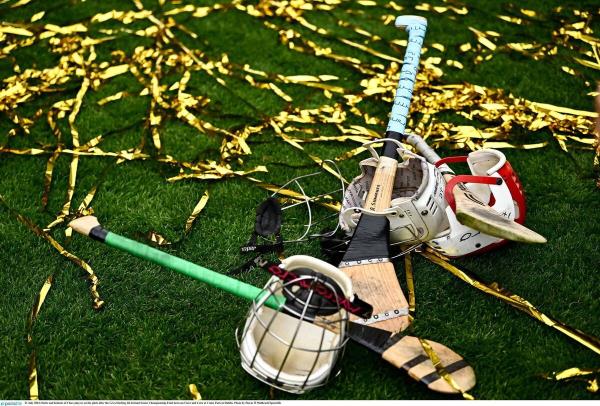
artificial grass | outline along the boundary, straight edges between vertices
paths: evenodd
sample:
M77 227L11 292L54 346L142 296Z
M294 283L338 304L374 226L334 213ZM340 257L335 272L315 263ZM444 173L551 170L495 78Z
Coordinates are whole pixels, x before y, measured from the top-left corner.
M241 370L233 331L244 322L247 302L78 236L67 241L67 249L90 262L101 281L99 288L107 307L101 311L93 311L83 271L62 257L0 206L0 398L16 399L27 398L27 350L24 327L34 299L48 274L57 276L34 329L41 398L50 399L188 399L187 384L195 383L205 399L269 399L269 389ZM457 261L484 279L494 281L536 304L541 310L591 334L600 336L598 293L600 256L600 199L591 172L592 153L585 151L562 152L548 134L541 132L534 137L551 142L545 149L504 151L518 173L527 193L529 226L549 238L546 246L513 244L482 256ZM474 290L423 259L415 257L417 317L409 332L446 344L473 365L479 382L471 394L480 399L595 399L580 383L553 383L540 378L539 374L571 367L598 368L598 355L492 298ZM174 241L181 235L186 217L207 188L212 196L189 236L181 243L165 250L223 273L246 260L237 252L254 226L254 209L267 194L246 180L165 182L178 171L149 160L114 165L114 159L81 158L74 202L80 202L106 169L107 173L92 206L107 228L139 240L151 229ZM278 41L277 35L243 12L231 11L185 22L200 35L201 47L214 56L226 52L232 59L271 72L286 74L334 74L345 86L356 85L359 75L336 63L290 51ZM458 70L445 69L447 83L466 81L485 86L504 88L521 97L590 111L589 89L579 77L565 75L560 58L537 61L499 53L492 61ZM301 399L447 399L429 391L360 346L350 343L341 364L342 374L324 388L302 395ZM0 159L0 191L10 206L39 224L48 224L63 205L70 160L64 156L58 160L47 210L40 210L46 158L1 154ZM83 142L114 129L130 127L108 137L102 149L113 150L134 146L142 134L148 104L132 97L99 108L94 102L123 89L134 92L142 89L132 77L119 77L89 95L76 122ZM468 25L518 37L524 31L493 18L505 3L475 2L468 15L453 20L430 13L426 43L445 43L449 58L462 60L455 46L473 39ZM279 184L295 176L317 170L311 161L267 132L249 140L254 154L246 159L247 168L264 163L271 170L261 178ZM179 122L171 121L161 131L165 152L180 160L218 158L219 141L200 134ZM258 114L234 96L198 73L189 83L194 92L210 96L216 123L236 125ZM125 7L119 2L65 4L48 11L45 20L62 26L104 11ZM281 100L248 87L235 89L260 111L269 115L282 110ZM14 148L54 141L45 123L32 127L32 134L9 139ZM20 65L53 66L54 55L26 48L14 56ZM322 94L299 86L284 87L303 106L320 105ZM35 2L16 10L3 9L5 21L24 21L45 6ZM310 150L323 158L336 156L355 145L310 145ZM305 253L320 256L317 244L291 245L285 254ZM548 31L534 25L527 30L528 40L548 41ZM559 2L526 2L521 6L548 12ZM256 271L239 277L260 286L269 276ZM340 163L347 179L357 174L357 159ZM314 13L314 20L328 26L340 16ZM122 39L98 52L109 52L112 47L131 50L134 45ZM12 75L11 60L0 60L1 78ZM6 143L10 121L2 116L0 144ZM402 37L402 33L371 23L370 29ZM276 398L293 400L299 397L277 391ZM319 179L332 185L316 185L322 189L335 188L335 181ZM390 106L374 106L384 117ZM24 106L23 113L31 115L37 106ZM528 134L513 134L516 139L532 140ZM560 2L591 9L581 2ZM55 237L63 242L62 232L54 232Z

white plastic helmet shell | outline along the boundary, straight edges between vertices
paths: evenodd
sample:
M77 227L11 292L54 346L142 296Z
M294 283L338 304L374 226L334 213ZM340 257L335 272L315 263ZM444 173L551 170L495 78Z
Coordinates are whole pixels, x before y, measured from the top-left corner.
M275 310L264 305L270 295L284 295L284 290L289 293L301 288L291 282L284 282L274 275L265 286L263 293L254 302L249 312L241 335L236 334L241 357L241 366L252 376L280 390L300 394L308 390L324 385L334 375L335 365L348 339L346 335L348 318L347 312L339 306L335 312L327 315L328 328L324 328L324 322L314 323L308 317L304 317L304 309L297 314L289 311ZM331 288L340 293L348 299L352 299L354 295L350 278L336 267L328 263L309 256L298 255L286 258L279 267L289 271L304 269L313 270L333 281ZM318 280L310 276L303 276L310 281Z
M360 217L363 212L375 215L385 215L390 221L390 240L394 243L415 243L427 241L448 228L448 221L445 214L446 204L444 197L445 182L439 170L423 158L402 148L397 149L403 161L398 163L393 190L390 210L374 212L363 208L378 162L379 157L373 149L369 148L373 156L360 162L361 174L355 178L346 189L339 218L340 226L346 233L351 234L356 226Z
M525 219L525 201L521 185L516 175L502 152L491 149L473 151L464 159L468 164L472 174L476 176L489 176L503 179L502 184L465 183L466 187L482 201L488 203L497 212L507 218L522 224ZM458 257L478 253L489 250L505 243L505 240L484 234L478 231L460 224L457 220L454 212L449 204L445 210L450 226L426 244L448 257Z

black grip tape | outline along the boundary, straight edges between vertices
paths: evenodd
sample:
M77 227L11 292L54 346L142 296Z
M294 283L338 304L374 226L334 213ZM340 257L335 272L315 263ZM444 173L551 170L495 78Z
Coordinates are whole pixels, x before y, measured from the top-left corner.
M372 259L389 258L389 222L386 216L375 216L363 213L360 219L348 248L341 262L351 262Z
M395 143L390 141L386 141L383 148L382 155L383 156L395 159L399 158L398 157L398 151L397 153L398 145ZM386 138L390 138L398 141L402 141L405 137L404 134L392 131L387 131L385 135Z
M89 237L90 237L101 242L104 242L106 238L108 231L104 229L99 225L94 227L90 230Z

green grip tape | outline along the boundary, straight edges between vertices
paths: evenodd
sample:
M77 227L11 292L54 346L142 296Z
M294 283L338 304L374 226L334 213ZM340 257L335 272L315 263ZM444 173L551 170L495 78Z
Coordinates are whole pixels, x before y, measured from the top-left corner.
M211 270L138 242L108 231L104 242L108 245L131 254L137 257L144 259L173 270L185 275L242 298L259 301L261 297L270 294L257 287ZM265 305L276 310L283 306L285 299L281 296L272 295L265 301Z

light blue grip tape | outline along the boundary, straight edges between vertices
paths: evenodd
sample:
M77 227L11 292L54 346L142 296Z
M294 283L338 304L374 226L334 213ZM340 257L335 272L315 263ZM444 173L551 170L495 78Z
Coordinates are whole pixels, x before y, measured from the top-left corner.
M398 86L395 97L387 130L403 134L406 128L407 118L409 111L411 99L419 63L422 46L427 26L427 21L424 17L407 15L397 17L395 23L396 27L404 27L409 36L407 48L405 53Z

